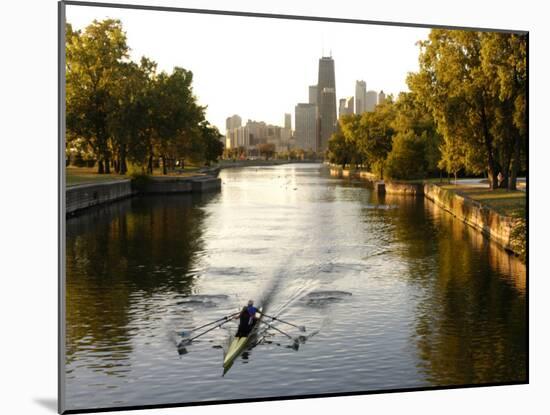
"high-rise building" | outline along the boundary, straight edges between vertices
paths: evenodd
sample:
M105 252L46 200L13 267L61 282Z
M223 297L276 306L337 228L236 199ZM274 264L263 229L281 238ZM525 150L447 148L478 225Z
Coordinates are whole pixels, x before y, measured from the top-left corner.
M347 97L349 98L344 98L339 100L339 117L343 116L344 115L349 115L354 114L354 97Z
M291 114L289 113L285 113L285 117L284 128L290 130L292 129L291 124L292 126L291 119Z
M339 98L339 112L338 110L339 117L340 117L346 113L346 100L345 98L341 98L340 100Z
M378 95L378 105L380 105L384 103L386 99L386 95L384 93L382 89Z
M242 121L241 117L235 114L236 115L231 116L226 119L226 130L231 130L242 126Z
M309 103L312 104L317 105L317 96L318 94L317 89L317 85L311 85L313 86L309 86Z
M318 152L317 139L317 109L315 104L307 103L298 103L295 108L295 146L304 150L311 150L315 152Z
M365 111L368 112L372 112L374 111L377 104L378 95L376 91L370 90L366 93L366 100Z
M336 130L336 124L337 118L336 109L335 72L334 60L330 57L322 57L319 61L319 66L317 90L317 98L319 125L318 140L318 151L324 152L328 146L328 141L330 137Z
M367 99L366 82L361 80L362 81L356 81L355 90L355 114L361 114L366 111Z

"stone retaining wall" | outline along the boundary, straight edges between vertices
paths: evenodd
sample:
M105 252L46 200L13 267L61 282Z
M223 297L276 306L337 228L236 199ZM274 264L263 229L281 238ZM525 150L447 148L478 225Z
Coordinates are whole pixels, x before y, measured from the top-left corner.
M97 183L84 184L71 186L66 188L66 214L72 214L80 210L132 196L133 192L131 180L128 179L124 180L120 180Z
M474 200L462 196L434 184L424 184L424 196L441 208L452 214L458 219L478 230L485 235L496 242L508 251L514 251L511 241L511 234L514 224L514 219L500 214Z
M391 194L396 194L409 195L420 196L424 195L424 185L421 183L413 183L391 182L385 182L385 189L386 193Z
M71 215L79 211L96 206L108 203L137 194L168 194L191 193L205 193L211 191L217 191L221 189L221 179L211 176L200 176L196 177L179 178L177 177L154 177L142 182L137 185L129 179L120 180L98 183L84 184L71 186L66 188L66 214Z

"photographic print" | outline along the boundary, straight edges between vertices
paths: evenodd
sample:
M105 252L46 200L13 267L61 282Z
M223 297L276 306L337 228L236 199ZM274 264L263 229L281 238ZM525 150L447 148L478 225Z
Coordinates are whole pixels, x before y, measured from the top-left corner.
M340 19L80 3L60 2L60 124L61 196L60 413L155 407L528 383L527 313L528 33L514 30L437 27Z

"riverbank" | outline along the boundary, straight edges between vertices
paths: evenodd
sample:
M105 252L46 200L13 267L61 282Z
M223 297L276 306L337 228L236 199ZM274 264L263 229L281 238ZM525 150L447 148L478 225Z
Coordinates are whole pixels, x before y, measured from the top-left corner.
M221 180L216 177L220 170L226 168L235 168L269 166L275 166L292 163L315 163L315 161L275 160L243 160L233 161L223 160L217 164L209 167L197 168L192 168L170 173L169 175L155 174L151 176L144 176L134 179L127 175L107 174L97 174L93 168L87 168L67 167L66 174L66 214L71 215L86 209L123 199L138 194L202 193L221 190Z
M483 234L509 252L522 257L525 255L526 236L517 233L517 228L520 224L520 218L525 218L526 199L524 191L516 191L512 192L496 190L491 191L478 185L439 183L429 180L424 181L406 182L397 181L385 182L376 178L372 173L361 171L352 171L331 166L330 171L332 176L355 178L365 180L373 186L378 193L423 197L454 216L461 221Z
M217 191L221 189L221 179L216 177L202 174L198 174L188 177L173 177L175 176L161 177L153 176L140 178L132 180L128 179L122 179L89 183L77 184L67 187L65 191L66 199L66 215L70 216L93 207L110 203L126 198L141 194L170 194L193 193L204 193L212 191Z

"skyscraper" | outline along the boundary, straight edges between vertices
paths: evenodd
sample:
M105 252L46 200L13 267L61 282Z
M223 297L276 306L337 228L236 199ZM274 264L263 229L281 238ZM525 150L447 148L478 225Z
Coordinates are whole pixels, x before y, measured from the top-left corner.
M354 97L349 97L347 98L343 98L339 100L339 117L341 117L344 115L349 115L354 114Z
M284 128L290 130L291 130L291 114L289 113L285 113L285 117Z
M242 121L241 117L235 114L236 115L231 116L226 119L226 130L231 130L242 126Z
M361 80L362 81L356 81L355 92L355 114L361 114L366 111L367 99L366 82Z
M371 90L366 93L366 104L364 110L368 112L373 112L377 104L378 95L375 91Z
M318 95L317 89L317 85L312 85L310 86L309 87L309 103L312 104L317 105L317 93Z
M317 110L316 105L308 103L298 103L295 108L295 129L296 147L306 150L318 151L317 142L317 122L316 118L317 114Z
M378 96L378 105L380 105L384 103L386 98L386 96L382 89Z
M318 151L324 152L328 146L328 141L330 137L336 130L337 115L335 83L335 75L334 60L330 57L322 57L319 61L319 66L317 90L317 98L319 125L318 140Z
M340 100L339 98L339 108L338 113L339 117L340 117L346 113L346 100L345 98L341 98Z

